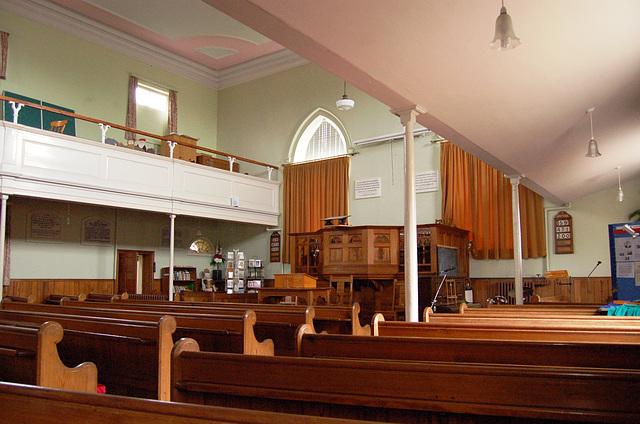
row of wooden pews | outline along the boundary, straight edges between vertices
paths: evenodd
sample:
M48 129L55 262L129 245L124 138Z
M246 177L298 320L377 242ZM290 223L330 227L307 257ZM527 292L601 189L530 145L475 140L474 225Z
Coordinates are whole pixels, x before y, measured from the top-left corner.
M217 330L210 334L210 339L227 339L246 330L236 326L237 322L249 322L251 328L256 322L256 313L249 310L227 310L224 316L191 307L189 311L180 309L135 307L130 310L103 307L118 299L103 299L91 301L83 299L72 300L61 297L56 303L42 304L28 303L20 300L5 299L0 310L0 322L11 320L35 335L34 330L56 328L61 335L64 326L65 341L59 347L61 357L66 361L72 361L75 356L81 353L95 361L98 366L93 365L93 392L95 392L97 374L105 384L109 393L125 394L129 397L99 395L87 396L67 390L52 391L39 387L5 383L0 383L0 402L4 419L16 422L65 422L140 423L163 422L200 423L210 422L257 423L304 423L327 424L350 421L329 419L313 416L254 411L247 409L231 409L158 402L140 398L147 397L169 400L165 376L170 369L170 361L166 361L166 355L173 345L172 336L189 335L200 337L209 330ZM294 330L303 321L307 327L312 324L313 308L308 311L288 310L275 317L277 311L260 311L261 317L265 318L269 312L271 322L285 324L287 320L293 321ZM228 349L243 356L243 352L256 354L260 352L246 350L240 342L240 348ZM227 321L227 328L210 326L213 321L221 323L223 319ZM157 338L147 330L157 327L167 331L156 331ZM25 356L26 349L23 345L16 356ZM19 363L6 361L7 370ZM0 374L0 381L10 380L10 376ZM37 383L35 379L22 379L23 383ZM296 332L291 332L293 346ZM205 369L200 369L199 373L210 373ZM8 333L10 339L17 331ZM274 355L272 343L269 354ZM60 375L50 372L54 379ZM72 387L61 387L70 390L78 390ZM0 342L3 333L0 326ZM53 319L63 324L52 323Z
M253 405L261 409L344 418L371 419L394 422L498 423L579 422L635 422L640 411L635 395L640 388L640 342L638 322L617 320L605 322L600 317L590 320L581 315L564 314L560 321L555 312L547 318L534 314L522 319L532 321L530 330L520 323L510 326L514 319L511 315L503 319L505 327L480 323L473 329L474 316L454 316L446 323L434 323L440 316L429 316L430 322L414 323L374 321L377 336L317 334L310 328L301 325L298 341L298 358L242 356L201 351L194 341L182 340L174 347L172 369L172 398L182 402L220 405L231 400L235 407ZM459 320L465 335L450 337L447 329L455 328ZM221 370L213 375L204 375L196 370L205 368ZM580 337L569 337L578 332Z

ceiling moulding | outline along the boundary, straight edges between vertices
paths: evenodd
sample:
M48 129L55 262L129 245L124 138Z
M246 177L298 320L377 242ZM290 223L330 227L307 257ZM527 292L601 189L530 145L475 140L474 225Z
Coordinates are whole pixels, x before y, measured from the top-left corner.
M132 58L215 89L220 89L309 63L299 56L287 50L276 52L261 58L228 68L221 72L217 71L156 46L55 4L42 0L0 0L0 8L55 29Z
M284 71L308 64L309 61L294 53L289 50L283 49L249 61L230 67L224 69L219 72L220 84L221 89L270 75L275 73Z

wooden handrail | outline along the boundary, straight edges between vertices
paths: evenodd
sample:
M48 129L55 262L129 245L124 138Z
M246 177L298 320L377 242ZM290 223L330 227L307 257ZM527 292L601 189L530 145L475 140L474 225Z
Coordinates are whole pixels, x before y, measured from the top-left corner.
M187 147L222 156L231 157L241 161L274 169L278 169L278 166L268 164L239 156L230 155L230 154L200 146L194 146L190 144L174 140L168 137L154 134L113 123L89 117L43 105L2 95L0 95L0 100L9 101L38 109L47 111L66 116L98 124L108 125L109 127L135 133L140 135L178 144Z

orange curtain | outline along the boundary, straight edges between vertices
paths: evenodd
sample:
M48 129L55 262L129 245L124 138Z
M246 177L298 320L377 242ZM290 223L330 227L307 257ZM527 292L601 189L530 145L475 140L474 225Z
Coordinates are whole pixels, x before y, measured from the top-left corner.
M292 252L289 234L301 232L311 232L316 231L322 227L321 219L334 216L348 215L349 165L350 161L348 156L300 164L285 166L283 170L283 212L284 232L285 236L283 242L283 262L291 263L291 256Z
M475 259L513 259L513 240L511 196L511 183L502 173L450 143L441 143L441 168L443 197L442 202L442 218L444 224L469 230L472 243L471 256ZM520 184L519 189L523 259L546 256L543 201L542 197Z

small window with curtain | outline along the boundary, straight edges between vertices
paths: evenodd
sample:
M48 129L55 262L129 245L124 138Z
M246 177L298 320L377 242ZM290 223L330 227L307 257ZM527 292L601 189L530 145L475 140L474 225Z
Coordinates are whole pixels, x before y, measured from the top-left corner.
M163 135L167 133L168 125L169 95L169 91L161 88L155 87L147 83L138 82L136 89L137 129L154 134ZM159 152L160 145L158 140L150 140L143 136L139 136L138 141L142 138L145 142L138 144L141 148L144 144L145 150L153 148L155 152Z

